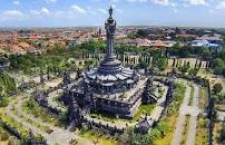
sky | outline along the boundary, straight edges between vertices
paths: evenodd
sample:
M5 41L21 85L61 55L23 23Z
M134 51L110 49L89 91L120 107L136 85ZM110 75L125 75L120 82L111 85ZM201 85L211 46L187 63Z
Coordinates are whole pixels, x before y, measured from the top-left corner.
M135 25L150 26L172 26L195 27L221 27L225 28L225 0L110 0L41 0L0 0L0 27L66 27L89 26L104 26L104 23L108 16L108 10L110 3L114 9L114 18L116 19L119 26L131 26Z

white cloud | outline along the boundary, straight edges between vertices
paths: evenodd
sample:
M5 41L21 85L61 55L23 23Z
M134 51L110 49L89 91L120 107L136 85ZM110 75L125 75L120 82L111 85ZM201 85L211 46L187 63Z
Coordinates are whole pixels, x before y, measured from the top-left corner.
M225 10L225 1L221 1L216 7L216 9L221 10Z
M129 2L147 2L149 0L126 0Z
M117 7L116 11L117 13L122 14L125 12L121 9L118 9Z
M121 0L111 0L108 2L115 3L116 3L120 1ZM90 1L95 2L100 2L101 0L90 0ZM106 0L102 0L103 1L104 1Z
M1 20L21 20L25 18L25 14L24 16L23 12L15 10L6 10L8 11L4 11L1 15L2 19L1 17Z
M148 2L152 2L152 3L161 5L165 6L170 5L170 0L125 0L128 2L133 2L131 3L138 2L142 2L140 3Z
M16 5L20 5L20 1L16 0L12 2L14 3L12 4Z
M95 16L96 14L97 16L97 14L96 10L91 7L92 6L87 6L86 8L88 13Z
M88 12L83 8L79 7L81 6L76 5L72 5L71 8L71 9L73 13L77 13L84 14Z
M47 4L48 3L54 3L58 0L45 0Z
M29 11L31 12L31 15L36 15L40 17L48 15L50 15L50 12L47 8L43 7L42 9L38 10L33 10Z
M108 13L107 10L103 9L97 9L97 11L105 15Z
M63 11L57 11L53 13L52 16L54 18L59 19L63 18L67 18L67 14Z
M151 0L153 3L166 6L170 4L170 1L168 0Z
M206 5L207 4L206 0L186 0L190 3L188 4L195 5Z
M47 8L43 7L40 12L45 15L46 15L50 14L50 12Z

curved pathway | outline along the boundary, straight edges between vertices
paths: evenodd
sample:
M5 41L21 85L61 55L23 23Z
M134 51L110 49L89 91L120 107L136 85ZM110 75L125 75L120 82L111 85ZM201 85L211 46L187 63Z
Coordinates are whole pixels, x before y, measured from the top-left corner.
M66 108L59 104L60 103L54 100L54 99L58 97L59 97L60 93L61 95L63 91L62 89L57 89L59 90L56 90L52 92L49 94L48 95L48 99L47 97L48 101L48 104L53 107L57 108L57 109L62 111L63 112L67 111L66 110Z
M16 98L16 100L12 101L7 108L7 115L8 115L24 126L31 129L33 132L41 135L45 137L46 138L48 143L52 145L58 143L62 145L68 145L71 140L74 139L79 140L77 141L85 145L93 145L93 143L85 139L80 137L74 133L71 132L67 130L52 126L46 123L44 123L40 120L32 116L27 117L27 114L24 113L21 108L23 100L19 100L19 102ZM54 131L50 134L49 134L36 127L25 121L19 117L21 115L29 119L33 122L37 123L42 126L46 126L52 129ZM16 110L19 115L14 114L12 111L13 106L17 103L16 107L17 106ZM18 98L21 99L23 98Z

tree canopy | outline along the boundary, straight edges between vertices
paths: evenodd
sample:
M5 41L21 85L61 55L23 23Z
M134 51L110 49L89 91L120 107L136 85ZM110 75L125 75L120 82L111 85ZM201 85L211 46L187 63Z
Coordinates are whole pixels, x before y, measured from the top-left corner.
M216 94L220 93L222 91L223 87L220 83L216 83L213 87L213 92Z

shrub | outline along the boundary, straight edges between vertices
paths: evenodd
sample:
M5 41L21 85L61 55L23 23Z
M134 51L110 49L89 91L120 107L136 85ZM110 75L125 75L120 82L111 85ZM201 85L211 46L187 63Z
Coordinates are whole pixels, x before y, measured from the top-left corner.
M71 139L73 140L70 140L69 144L72 145L77 145L78 143L79 142L75 139Z
M19 139L18 141L15 137L10 137L9 140L8 145L20 145Z
M220 93L222 91L223 87L220 83L216 83L213 87L213 92L216 94Z
M4 107L8 106L8 102L9 103L7 99L5 98L2 99L4 100L0 100L0 107Z
M223 125L223 127L221 131L220 138L221 142L224 143L225 143L225 125Z
M8 140L9 138L9 137L8 133L3 133L1 136L1 140L4 141Z

